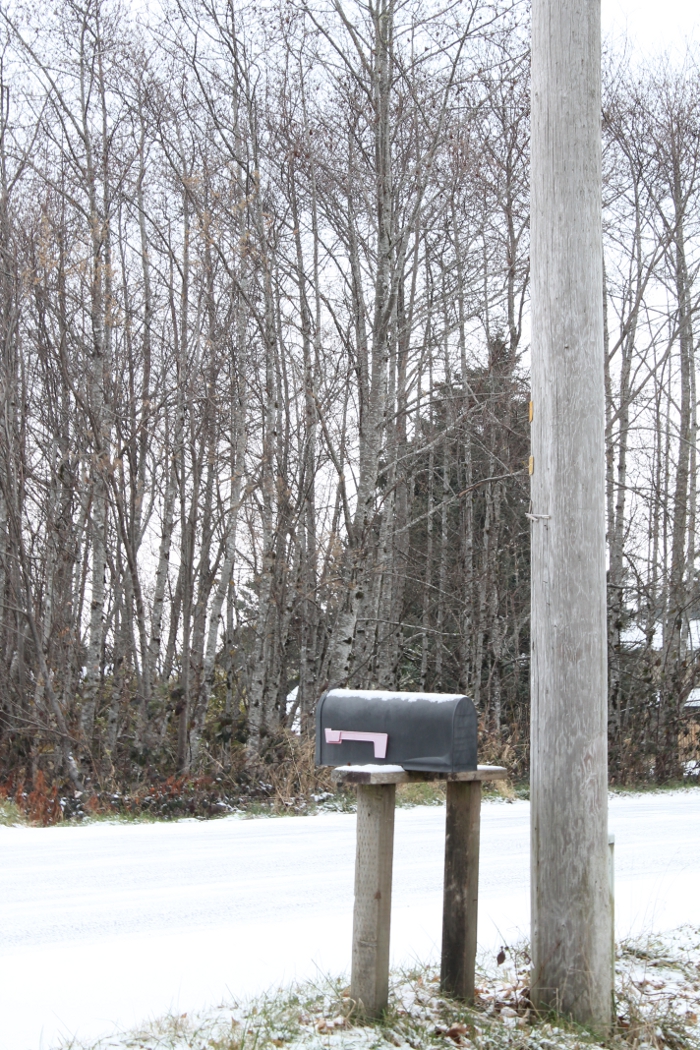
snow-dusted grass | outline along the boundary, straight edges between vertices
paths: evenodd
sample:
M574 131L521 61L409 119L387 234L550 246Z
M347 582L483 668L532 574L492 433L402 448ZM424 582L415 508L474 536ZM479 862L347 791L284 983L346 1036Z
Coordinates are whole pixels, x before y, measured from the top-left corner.
M436 968L420 968L393 973L388 1013L379 1023L364 1024L342 980L321 979L261 997L244 1005L230 1003L200 1014L170 1015L142 1029L109 1037L92 1044L63 1043L65 1050L185 1050L302 1050L377 1050L463 1047L473 1050L591 1050L602 1047L624 1050L697 1050L700 1046L700 1026L698 1022L700 967L700 928L685 927L664 936L621 943L616 962L616 1022L614 1031L606 1041L558 1016L537 1016L528 999L529 958L526 944L507 950L505 963L499 967L493 962L480 968L476 1008L470 1009L440 995Z
M199 819L216 819L221 816L235 815L245 818L287 816L309 816L318 813L352 813L356 811L356 791L352 788L333 791L325 791L312 794L310 799L277 797L268 801L254 800L240 807L231 806L212 818L194 818ZM438 806L445 803L446 788L444 782L429 782L397 785L396 805L401 808L411 808L415 806ZM64 823L109 822L151 822L161 819L156 814L146 813L100 814L85 816L78 820L74 818ZM529 793L527 787L513 787L509 781L484 784L484 797L489 798L502 798L509 800L516 798L527 798ZM177 817L174 819L194 819L190 817Z
M15 803L9 800L0 798L0 826L11 827L25 823L21 813Z
M308 816L320 813L352 813L356 811L356 791L351 788L334 791L322 791L312 795L309 799L277 797L269 800L252 800L243 806L223 805L220 812L206 817L181 815L165 816L149 811L81 812L56 822L58 826L84 825L97 823L118 824L152 823L164 821L216 819L229 816L238 816L245 819L261 817L294 816ZM446 791L444 782L431 782L397 785L396 805L401 808L411 808L417 806L438 806L444 804ZM32 826L36 824L12 800L0 798L0 826ZM513 787L509 781L484 785L484 797L510 800L528 797L527 787Z
M663 784L659 784L653 781L641 781L623 785L613 785L610 789L610 795L643 795L696 790L700 785L700 777L694 774L686 776L683 780L670 781Z
M100 823L131 824L238 816L243 818L281 816L308 816L320 813L350 813L356 810L356 796L353 789L334 789L328 778L328 770L317 771L314 766L317 784L307 768L301 794L288 775L273 777L276 783L259 782L257 794L238 797L230 786L217 798L211 783L209 795L197 796L196 784L184 784L181 791L169 783L154 786L150 795L144 788L132 797L117 794L109 796L58 797L57 790L43 781L30 792L27 788L16 798L0 785L0 826L34 826ZM431 782L398 785L396 800L400 808L442 805L445 800L445 783ZM683 780L660 785L650 782L611 786L610 795L647 795L698 789L700 783L699 776L688 776ZM506 780L482 785L485 799L529 800L529 784L525 781Z
M627 1042L639 1047L696 1047L700 1045L700 1027L697 1019L700 1008L700 927L686 926L661 936L631 939L622 943L617 964L618 1022Z
M188 816L162 817L150 812L136 812L93 814L66 819L60 823L68 824L101 822L112 823L151 823L163 820L215 819L227 816L239 816L246 819L261 817L296 816L308 816L320 813L352 813L356 811L356 794L353 788L320 792L307 799L278 797L268 801L260 800L251 801L240 807L228 806L213 816L192 818ZM396 805L401 808L411 808L417 806L437 806L445 804L445 782L429 782L397 785ZM696 790L700 785L698 777L689 778L660 785L652 782L610 787L610 797L617 795L626 796L664 794L672 792ZM506 781L485 783L482 788L485 799L512 801L517 799L529 801L529 784ZM0 824L29 823L13 803L6 803L13 815L12 819L4 820L0 801Z

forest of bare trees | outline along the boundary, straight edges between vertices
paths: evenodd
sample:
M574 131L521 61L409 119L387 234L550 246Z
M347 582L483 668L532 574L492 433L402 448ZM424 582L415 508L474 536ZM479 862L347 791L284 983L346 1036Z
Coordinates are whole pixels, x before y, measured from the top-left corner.
M524 0L419 1L167 0L150 8L107 0L58 0L40 12L18 3L3 7L0 104L0 782L28 785L40 774L77 792L122 788L161 777L258 768L292 729L311 735L316 701L327 684L466 691L478 707L485 752L526 773L529 678L529 413L528 348L529 10ZM700 290L700 68L697 55L643 66L612 53L605 57L603 104L610 750L612 779L675 779L693 767L700 613L696 558L697 464L696 321Z

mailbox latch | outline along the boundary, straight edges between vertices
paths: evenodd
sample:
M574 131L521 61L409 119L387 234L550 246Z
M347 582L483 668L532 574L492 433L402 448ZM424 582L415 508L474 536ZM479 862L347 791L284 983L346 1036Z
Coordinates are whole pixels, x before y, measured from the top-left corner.
M371 742L374 747L374 757L383 759L386 757L386 753L388 742L388 734L379 732L371 732L340 730L325 728L325 735L326 743L331 744L341 744L344 740L349 741L356 741Z

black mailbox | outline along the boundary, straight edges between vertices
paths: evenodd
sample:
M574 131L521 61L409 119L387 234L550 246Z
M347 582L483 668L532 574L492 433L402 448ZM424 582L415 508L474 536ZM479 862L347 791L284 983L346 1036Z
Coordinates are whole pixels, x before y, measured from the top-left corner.
M464 695L360 690L332 689L324 694L318 704L316 719L316 764L326 766L357 765L395 765L412 771L459 772L477 769L477 718L472 700Z

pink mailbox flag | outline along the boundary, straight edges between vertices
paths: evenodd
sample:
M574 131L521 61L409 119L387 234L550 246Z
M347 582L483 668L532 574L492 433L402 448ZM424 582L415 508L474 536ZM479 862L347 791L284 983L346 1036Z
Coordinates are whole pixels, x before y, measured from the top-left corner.
M345 740L369 742L373 743L374 747L374 757L383 759L386 757L386 753L388 742L388 733L339 730L325 728L325 735L326 743L331 744L340 744Z

